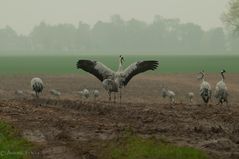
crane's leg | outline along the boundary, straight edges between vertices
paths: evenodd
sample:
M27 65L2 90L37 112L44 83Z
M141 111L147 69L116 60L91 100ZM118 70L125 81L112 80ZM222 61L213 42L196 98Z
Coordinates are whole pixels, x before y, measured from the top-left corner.
M111 101L111 92L108 92L109 97L109 101Z
M228 102L228 100L229 99L225 98L226 105L228 109L229 110L230 110Z
M119 89L120 97L120 105L121 103L121 97L122 99L121 89Z
M170 105L171 110L173 107L173 101L171 97L169 97Z
M114 93L114 103L116 103L116 93Z
M38 93L39 92L35 92L36 94L36 98L39 98Z

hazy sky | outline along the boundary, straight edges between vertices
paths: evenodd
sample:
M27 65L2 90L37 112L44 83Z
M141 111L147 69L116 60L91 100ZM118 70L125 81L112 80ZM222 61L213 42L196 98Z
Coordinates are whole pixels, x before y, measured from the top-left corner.
M212 27L222 26L220 19L222 13L229 0L0 0L0 28L4 27L8 25L14 28L18 33L25 34L29 33L32 29L34 25L38 24L42 21L52 24L63 23L71 23L76 25L80 20L93 25L97 20L109 21L111 15L117 14L121 15L123 19L128 20L134 18L150 22L153 20L154 15L158 14L166 18L179 18L184 22L193 22L202 25L203 29L208 29Z

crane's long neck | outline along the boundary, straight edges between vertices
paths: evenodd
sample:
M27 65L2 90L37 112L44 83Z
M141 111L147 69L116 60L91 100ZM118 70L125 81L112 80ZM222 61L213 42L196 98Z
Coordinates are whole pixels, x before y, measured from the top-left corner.
M121 58L119 60L119 65L118 69L119 73L121 71L123 71L123 66Z
M205 77L204 73L202 73L202 77L201 78L204 83L205 80L204 75Z
M222 80L223 82L225 78L225 77L223 72L221 72Z

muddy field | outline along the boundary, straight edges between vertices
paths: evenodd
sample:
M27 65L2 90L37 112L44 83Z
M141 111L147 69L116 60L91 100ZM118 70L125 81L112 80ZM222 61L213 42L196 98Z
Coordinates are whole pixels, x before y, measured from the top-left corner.
M108 140L119 138L125 130L132 129L135 133L145 137L152 136L159 138L165 138L169 141L178 145L185 145L195 147L206 151L213 158L225 158L239 159L239 75L235 74L230 74L226 76L226 80L230 95L229 102L229 107L217 105L214 99L209 106L205 106L200 99L198 93L199 85L200 81L196 80L196 74L181 74L165 75L145 75L135 77L123 91L123 97L121 105L118 103L108 102L107 93L101 88L101 83L92 76L70 75L57 75L53 76L45 75L39 75L45 83L45 89L39 100L30 95L30 81L33 76L2 76L0 79L0 119L12 124L19 130L23 137L37 145L33 158L60 159L79 159L101 158L100 153L101 149ZM176 92L176 103L173 107L167 99L160 98L160 88L163 85ZM85 88L100 90L100 97L95 101L91 98L87 99L81 98L76 92ZM207 80L214 86L221 76L209 74ZM62 96L58 98L53 96L49 93L49 89L56 89L62 92ZM191 91L195 93L194 103L190 104L185 94ZM14 92L18 89L24 91L24 95L19 95Z

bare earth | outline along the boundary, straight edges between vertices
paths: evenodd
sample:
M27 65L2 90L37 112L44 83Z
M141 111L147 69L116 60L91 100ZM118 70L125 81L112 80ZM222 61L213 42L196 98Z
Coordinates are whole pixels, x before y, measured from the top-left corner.
M206 151L213 158L228 158L239 159L239 75L235 74L227 74L226 81L230 95L229 102L229 107L218 105L215 99L207 106L203 104L198 94L200 81L197 81L194 74L181 74L167 75L142 75L135 77L123 91L123 97L122 104L110 102L108 102L107 93L103 90L100 82L92 76L68 75L39 75L43 80L45 84L45 88L43 93L39 99L35 99L29 94L30 90L30 81L33 76L2 76L0 79L0 119L12 124L19 130L23 137L37 145L37 149L33 158L45 159L80 159L101 158L100 151L105 141L118 138L126 129L131 129L136 133L143 136L154 136L160 138L165 138L171 142L180 145L185 145L195 147ZM177 93L176 102L174 106L170 105L168 100L160 97L160 89L162 85L166 86ZM100 96L95 103L93 98L87 99L81 98L76 92L85 88L92 89L98 89L100 92ZM220 80L220 76L210 74L207 78L214 89L216 82ZM54 97L49 93L49 89L56 89L62 92L61 98ZM190 105L186 95L190 91L195 93L194 103ZM24 96L15 94L16 89L24 90Z

